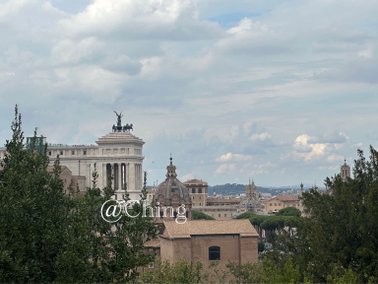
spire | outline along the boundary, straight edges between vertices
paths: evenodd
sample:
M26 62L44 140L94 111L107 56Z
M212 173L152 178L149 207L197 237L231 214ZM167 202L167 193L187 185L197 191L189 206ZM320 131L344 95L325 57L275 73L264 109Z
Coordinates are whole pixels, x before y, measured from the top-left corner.
M176 172L176 168L173 164L172 160L173 160L171 153L170 155L170 163L167 167L167 172L166 177L168 178L173 177L171 178L176 178L177 176Z

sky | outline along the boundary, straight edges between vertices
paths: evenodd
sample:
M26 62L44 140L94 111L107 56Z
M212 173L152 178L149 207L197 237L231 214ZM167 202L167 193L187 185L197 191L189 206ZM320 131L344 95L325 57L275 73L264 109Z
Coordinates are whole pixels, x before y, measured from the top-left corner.
M337 173L345 158L352 165L358 148L368 151L369 145L378 146L378 0L291 0L142 0L0 0L0 144L11 138L10 125L14 115L14 106L18 103L23 119L23 128L26 136L31 136L35 127L51 143L76 144L94 144L97 138L109 132L116 121L114 111L123 112L123 123L134 123L133 134L145 140L143 169L147 171L149 184L163 181L171 153L180 181L195 178L206 180L211 185L227 183L247 183L251 178L260 186L296 185L301 183L322 186L324 179Z

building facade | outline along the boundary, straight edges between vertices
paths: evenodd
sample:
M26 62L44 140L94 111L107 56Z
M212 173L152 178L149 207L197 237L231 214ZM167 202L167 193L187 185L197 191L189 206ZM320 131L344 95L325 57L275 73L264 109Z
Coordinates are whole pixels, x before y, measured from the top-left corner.
M276 213L283 208L292 207L296 208L303 212L303 205L300 199L299 195L278 195L264 201L264 212L269 214L274 213Z
M172 263L175 263L181 260L185 260L192 264L199 261L203 264L205 268L210 266L214 261L218 262L221 266L226 266L227 263L232 262L238 264L253 263L258 261L258 234L251 224L249 220L216 221L202 220L194 220L181 225L174 222L164 222L165 229L163 234L160 237L160 256L162 261L166 260Z
M190 196L192 200L192 206L194 207L201 206L205 206L207 202L208 192L208 183L205 181L197 179L192 179L185 182L184 181L184 185L188 188Z
M112 128L111 132L97 139L96 144L92 145L76 145L48 144L47 150L47 154L50 160L50 165L54 164L58 157L61 165L67 174L71 176L81 193L85 192L87 187L92 187L93 173L96 171L98 175L97 186L101 189L111 185L114 190L117 199L128 198L135 200L139 200L143 183L143 149L144 141L130 132L134 129L132 124L122 125L122 114L117 114L117 118L116 124ZM4 157L4 153L5 149L0 149L0 158Z

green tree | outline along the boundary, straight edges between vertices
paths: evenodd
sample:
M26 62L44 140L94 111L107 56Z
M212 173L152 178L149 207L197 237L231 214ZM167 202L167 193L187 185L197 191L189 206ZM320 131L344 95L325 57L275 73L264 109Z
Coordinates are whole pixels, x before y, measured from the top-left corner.
M111 224L101 218L100 211L102 204L110 198L113 193L111 187L100 190L97 186L97 173L94 171L92 188L88 189L84 197L68 196L63 193L63 183L60 177L59 158L51 175L47 170L49 160L46 154L46 144L42 152L39 145L32 145L38 140L36 134L26 149L21 126L21 118L16 105L15 118L12 124L12 139L6 142L6 154L0 168L0 240L0 282L123 282L135 280L138 275L137 268L146 265L153 260L153 256L144 253L144 243L155 236L155 227L149 214L145 217L141 214L134 218L123 216L119 222ZM141 197L142 201L134 205L130 212L134 213L143 212L143 203L146 199L146 173Z
M280 209L276 214L276 216L287 216L300 217L301 215L301 211L298 209L294 207L285 207L287 208Z
M108 243L107 234L111 229L111 224L102 219L100 213L100 209L102 205L111 195L111 189L107 188L102 192L97 186L97 180L98 176L95 165L95 170L92 176L92 187L87 189L84 197L75 197L71 199L71 203L70 226L67 228L66 241L63 252L58 259L58 267L59 271L58 275L57 282L101 282L103 281L110 282L112 278L111 272L107 268L106 261L110 252Z
M199 261L194 264L190 264L189 262L182 260L175 264L171 264L167 262L160 263L158 269L154 271L146 272L141 279L143 283L158 284L173 284L180 283L185 284L204 283L208 283L207 281L208 279L204 273L202 264Z
M42 152L33 145L26 149L23 142L24 138L21 125L21 116L16 105L14 120L12 124L12 139L6 141L6 153L2 165L0 187L0 282L14 281L19 282L51 282L57 277L56 259L61 252L65 239L65 229L67 225L68 205L68 200L63 193L63 184L59 177L60 169L57 162L51 175L46 171L49 161L46 155L46 146Z
M57 282L122 282L135 280L138 275L137 268L145 266L153 260L155 256L145 253L144 243L155 236L156 230L151 218L147 212L146 217L143 216L143 203L146 199L146 172L144 176L144 185L141 197L141 202L136 204L128 211L130 215L139 215L134 218L123 215L120 220L114 223L110 223L103 220L100 214L101 206L112 197L113 191L111 188L105 188L103 192L97 186L97 173L95 171L93 177L92 188L88 189L84 197L74 199L75 204L72 216L73 220L69 235L70 237L65 249L65 253L59 259L60 274Z
M215 219L207 214L204 213L199 211L192 210L192 220L215 220Z
M335 275L335 266L338 274L340 270L345 272L345 277L356 274L359 282L378 282L378 256L376 252L378 248L377 238L378 234L378 213L377 209L378 199L378 152L370 146L370 156L368 161L361 150L358 151L358 158L355 162L354 169L354 179L350 179L344 182L339 175L325 180L328 190L323 192L313 189L303 194L303 202L309 216L306 220L306 225L303 231L298 232L302 242L307 242L308 255L305 259L301 254L302 267L307 266L306 272L314 282L325 282L330 275Z

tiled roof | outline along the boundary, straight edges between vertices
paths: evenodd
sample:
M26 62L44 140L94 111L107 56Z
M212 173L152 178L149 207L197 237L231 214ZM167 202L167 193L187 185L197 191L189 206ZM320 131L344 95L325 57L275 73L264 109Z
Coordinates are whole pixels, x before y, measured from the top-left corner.
M273 200L276 200L284 202L300 201L299 200L299 199L298 195L281 195L268 199L270 200L268 200L264 202L268 202Z
M240 236L258 236L257 232L251 224L249 220L223 220L225 221L217 220L193 220L187 222L183 224L178 224L174 221L164 221L165 229L164 233L161 237L170 239L179 238L189 238L193 235L219 235L236 234L240 234Z

